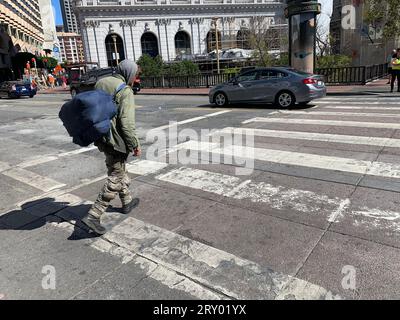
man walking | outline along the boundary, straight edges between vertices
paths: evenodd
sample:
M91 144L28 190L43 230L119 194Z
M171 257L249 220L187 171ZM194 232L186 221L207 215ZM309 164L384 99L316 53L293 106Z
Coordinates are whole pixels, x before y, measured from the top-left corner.
M119 87L124 83L130 86L134 83L138 69L136 63L130 60L124 60L118 65L116 74L99 80L96 84L95 89L99 89L115 96L115 101L118 108L117 116L112 119L111 126L110 135L103 138L95 143L99 150L105 154L108 173L108 178L104 185L95 202L90 209L87 216L81 220L85 224L98 235L104 234L107 230L100 224L100 219L108 207L111 201L118 195L122 203L122 212L127 215L132 209L138 205L140 199L132 198L129 188L130 179L126 172L125 166L129 153L133 152L133 156L140 156L140 149L139 142L135 132L135 112L133 91L128 87L124 88L115 95Z

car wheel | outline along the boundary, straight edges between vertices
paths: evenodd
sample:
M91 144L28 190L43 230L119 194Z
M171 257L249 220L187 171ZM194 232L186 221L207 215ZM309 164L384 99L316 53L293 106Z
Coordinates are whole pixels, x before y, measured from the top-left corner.
M76 89L74 88L71 89L71 95L73 99L77 94L78 93Z
M219 92L215 94L214 99L214 103L218 106L220 107L228 105L228 100L227 95L222 92Z
M277 94L275 101L276 105L277 105L281 108L287 108L292 107L295 103L295 98L293 94L291 92L287 91L282 91Z
M35 95L30 95L29 98L33 98L34 96Z

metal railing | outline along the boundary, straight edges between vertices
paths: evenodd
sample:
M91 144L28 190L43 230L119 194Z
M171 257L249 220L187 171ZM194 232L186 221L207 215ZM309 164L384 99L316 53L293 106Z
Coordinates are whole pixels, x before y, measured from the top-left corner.
M317 68L315 71L316 74L324 76L326 84L333 85L351 85L355 84L364 85L369 82L383 77L388 74L388 63L384 64L366 66L352 67L330 68Z
M167 76L157 77L149 77L141 79L141 85L145 88L192 88L203 87L208 88L227 81L233 77L233 74L202 74L204 75L186 76L177 76L171 77Z
M388 64L377 65L354 67L330 68L322 68L316 69L315 73L324 76L325 83L329 85L364 85L369 82L383 77L388 74ZM147 77L142 79L141 83L143 88L199 88L203 87L208 88L227 81L232 78L236 74L200 74L202 75L188 76L173 76Z

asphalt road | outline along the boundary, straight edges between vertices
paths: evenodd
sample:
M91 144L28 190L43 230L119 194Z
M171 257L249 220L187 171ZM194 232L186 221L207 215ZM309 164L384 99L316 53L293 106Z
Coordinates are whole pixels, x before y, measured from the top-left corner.
M368 299L399 298L400 278L400 216L398 194L400 190L400 99L386 95L339 97L327 97L304 109L278 110L271 106L233 106L217 109L208 104L207 97L137 96L136 122L143 149L142 159L129 158L128 170L133 180L131 189L141 202L131 214L124 216L119 211L120 205L116 199L102 221L109 231L98 239L87 232L80 222L105 181L104 156L93 147L82 149L72 143L58 118L59 108L70 96L45 94L30 99L0 100L0 299L90 299L323 299L327 298Z

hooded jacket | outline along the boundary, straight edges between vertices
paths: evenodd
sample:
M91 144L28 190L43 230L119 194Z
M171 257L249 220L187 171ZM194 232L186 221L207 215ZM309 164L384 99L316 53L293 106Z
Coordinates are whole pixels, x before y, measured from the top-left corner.
M114 150L126 154L132 152L135 148L139 147L139 141L136 135L135 120L135 110L134 95L132 89L128 86L116 95L115 100L118 110L117 116L112 119L111 126L110 135L102 138L103 139L94 143L98 147L100 151L110 153ZM137 71L137 64L129 60L124 60L119 64L115 75L103 78L98 81L95 86L95 89L102 90L114 96L118 87L123 83L128 84L130 80L134 77Z

